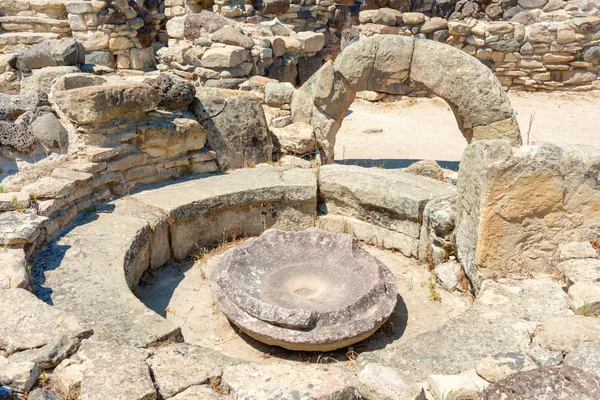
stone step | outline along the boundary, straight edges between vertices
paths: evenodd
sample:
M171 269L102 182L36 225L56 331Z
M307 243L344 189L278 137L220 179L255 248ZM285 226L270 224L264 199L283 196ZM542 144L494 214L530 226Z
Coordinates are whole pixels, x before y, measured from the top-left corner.
M172 255L180 259L189 255L196 245L216 245L228 238L232 229L240 234L257 235L271 226L298 231L314 225L317 187L315 173L311 170L266 167L234 171L229 174L203 176L160 185L126 198L120 199L100 207L98 212L84 214L62 235L42 248L35 263L36 295L58 309L68 311L95 330L91 340L144 347L160 341L181 339L180 328L144 306L132 292L143 273L150 268L157 268L168 262Z
M50 39L58 39L60 35L56 33L44 32L39 32L35 33L31 32L9 32L0 34L0 46L12 45L11 46L20 44L27 45L31 45Z
M38 16L2 16L0 19L0 24L4 30L9 31L21 31L26 30L22 28L28 28L28 30L31 30L31 25L44 25L48 27L70 28L69 20L64 20L40 17ZM25 25L25 27L19 27L19 25Z

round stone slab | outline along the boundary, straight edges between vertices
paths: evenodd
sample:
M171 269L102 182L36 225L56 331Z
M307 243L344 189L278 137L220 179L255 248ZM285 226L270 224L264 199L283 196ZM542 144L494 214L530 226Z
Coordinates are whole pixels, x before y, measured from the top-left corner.
M266 343L294 350L311 351L327 351L350 345L368 337L384 323L393 311L397 298L397 287L391 273L381 262L359 247L355 238L350 235L333 234L314 228L301 232L292 232L269 230L258 238L249 241L225 253L211 274L211 291L217 305L230 320L249 336Z

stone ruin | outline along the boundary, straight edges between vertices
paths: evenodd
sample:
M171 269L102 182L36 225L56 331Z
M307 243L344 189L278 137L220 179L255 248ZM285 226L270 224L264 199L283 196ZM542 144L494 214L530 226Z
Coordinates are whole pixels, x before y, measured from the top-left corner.
M264 0L260 2L0 0L0 245L0 398L59 399L464 399L539 398L600 399L600 209L600 152L592 147L546 143L525 146L505 89L587 91L600 87L600 13L597 1L373 1L355 2ZM334 164L335 136L354 97L373 98L400 95L436 95L447 101L468 144L455 177L421 164L402 171ZM185 320L170 318L165 303L159 312L141 299L144 286L168 284L152 278L216 246L234 246L222 255L211 256L197 280L203 330L195 336ZM326 309L289 297L297 276L330 294L335 285L347 283ZM224 324L215 329L235 335L217 345L204 337L222 311L239 330ZM243 341L253 354L239 354L227 346L232 339ZM314 269L317 258L328 268ZM283 356L277 346L292 349Z

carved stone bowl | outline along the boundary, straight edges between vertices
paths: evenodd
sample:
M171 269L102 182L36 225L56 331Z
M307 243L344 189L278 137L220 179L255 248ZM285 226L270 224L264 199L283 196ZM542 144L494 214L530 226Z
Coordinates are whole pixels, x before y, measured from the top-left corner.
M347 346L365 339L377 330L390 316L396 304L397 288L391 273L380 261L359 247L355 238L350 235L330 233L314 228L301 232L268 230L259 237L248 241L226 252L216 266L210 278L212 296L220 310L245 333L259 341L293 350L306 351L328 351Z

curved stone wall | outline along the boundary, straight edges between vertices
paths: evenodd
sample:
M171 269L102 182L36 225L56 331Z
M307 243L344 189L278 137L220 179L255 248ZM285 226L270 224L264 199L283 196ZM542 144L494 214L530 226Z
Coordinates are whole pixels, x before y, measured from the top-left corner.
M489 69L474 58L452 47L428 40L417 40L400 36L375 36L351 45L339 55L334 63L328 62L293 95L291 107L293 121L297 123L308 123L312 125L328 162L333 162L335 137L344 116L355 97L356 92L366 90L393 92L399 90L409 81L444 99L452 108L460 129L468 142L479 139L509 139L513 145L521 145L521 136L514 112L504 91Z

